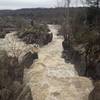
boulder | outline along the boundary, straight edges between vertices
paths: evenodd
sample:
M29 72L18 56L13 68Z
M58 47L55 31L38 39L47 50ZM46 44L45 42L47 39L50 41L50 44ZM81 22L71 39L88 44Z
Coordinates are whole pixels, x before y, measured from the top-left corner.
M33 53L29 52L27 53L21 57L21 59L19 61L20 64L27 68L28 68L32 65L34 60L37 59L38 59L38 54L37 53Z
M99 81L100 79L100 60L96 65L96 77Z
M0 51L0 100L32 100L31 91L29 87L25 84L24 85L23 79L24 71L24 67L18 63L18 58L14 57L8 57L7 53L4 51ZM34 60L34 57L33 58Z
M95 86L93 90L90 94L89 96L89 100L100 100L100 81L99 81L95 83Z
M90 63L87 67L86 72L87 76L88 76L95 80L100 80L100 61L98 62L90 62Z
M67 42L64 40L62 43L63 49L66 50L67 48Z
M46 39L48 43L52 41L53 35L52 33L48 34L47 33Z

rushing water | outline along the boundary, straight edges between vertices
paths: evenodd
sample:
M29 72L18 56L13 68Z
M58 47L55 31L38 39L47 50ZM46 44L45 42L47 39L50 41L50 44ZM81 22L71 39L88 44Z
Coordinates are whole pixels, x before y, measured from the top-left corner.
M30 51L33 52L37 52L38 50L38 48L35 48L34 45L30 45L32 44L28 45L26 44L22 41L19 41L21 40L17 37L16 32L12 32L12 33L7 34L4 39L0 39L0 47L1 51L2 49L7 51L8 55L13 56L19 57L20 59L20 55L21 57L23 53L24 54Z
M79 77L77 72L75 69L74 65L69 63L65 63L64 59L62 58L61 58L63 47L62 49L62 45L63 37L59 36L57 36L59 26L55 25L49 25L49 27L51 31L53 34L53 41L47 45L41 48L39 52L39 59L34 62L30 69L27 70L26 68L25 72L24 81L30 86L32 93L33 99L36 100L87 100L88 96L89 93L92 88L92 82L88 79L80 77Z
M47 70L46 70L48 75L54 77L54 76L57 77L68 77L77 76L77 73L74 67L75 66L69 63L68 64L66 63L65 62L63 58L61 58L63 49L62 47L62 43L63 39L60 35L58 38L57 33L59 32L57 32L59 27L55 26L55 27L51 25L49 25L49 27L52 33L53 33L53 37L54 37L52 42L49 44L42 48L41 49L39 53L39 58L38 62L40 62L46 66Z
M64 59L62 58L61 57L63 49L62 46L63 37L57 35L59 27L58 25L49 25L49 27L51 31L53 34L53 41L47 45L39 49L39 59L35 61L34 62L32 66L28 69L25 69L24 76L24 82L30 87L32 92L33 100L88 100L88 96L91 91L93 88L93 86L91 80L88 79L83 77L78 76L78 74L73 64L69 63L65 63ZM11 33L6 35L5 39L0 39L0 49L5 49L8 53L8 54L13 56L15 55L19 57L23 52L27 52L31 50L31 51L33 50L34 51L33 45L27 45L23 42L22 42L16 37L15 33Z

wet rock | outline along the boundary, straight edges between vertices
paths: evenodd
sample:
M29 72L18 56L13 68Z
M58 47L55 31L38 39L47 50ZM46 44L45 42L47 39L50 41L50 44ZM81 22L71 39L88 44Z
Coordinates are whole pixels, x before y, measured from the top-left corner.
M53 37L53 34L51 33L49 34L47 34L44 40L44 43L45 45L52 41Z
M18 58L14 57L8 57L7 53L5 51L1 51L0 54L0 100L32 100L31 92L30 88L26 85L24 84L23 79L24 71L24 67L18 63Z
M27 68L31 66L32 65L34 60L37 59L38 59L38 54L37 53L33 53L29 52L24 55L23 56L20 62L20 64Z
M53 34L51 34L53 33L49 34L47 38L49 43L50 42L51 42L53 38Z
M87 65L86 74L89 78L90 77L95 80L100 80L100 62L90 62L88 66Z
M65 50L69 49L69 44L67 40L65 39L62 43L63 49Z
M96 73L96 77L99 81L100 79L100 60L96 65L96 70L95 68Z
M95 86L93 90L90 94L89 96L89 100L100 100L100 81L99 81L95 83Z
M52 33L46 33L42 34L44 33L40 34L28 33L26 33L21 37L18 38L22 39L25 43L30 44L34 44L35 43L40 45L41 46L45 45L52 41L53 35Z
M63 40L62 45L65 51L67 49L66 44L65 40L64 42Z

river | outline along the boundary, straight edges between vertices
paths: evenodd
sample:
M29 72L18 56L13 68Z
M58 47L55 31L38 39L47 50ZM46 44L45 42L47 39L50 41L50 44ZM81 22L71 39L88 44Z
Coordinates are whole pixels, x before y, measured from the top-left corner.
M32 92L33 100L88 100L88 96L90 92L93 88L92 82L91 80L84 77L80 77L75 69L74 65L70 63L66 63L62 57L61 58L63 49L62 46L63 37L59 36L57 36L58 31L59 27L58 25L49 25L49 27L51 31L53 34L53 41L47 45L41 48L40 47L39 55L39 59L34 62L30 69L26 69L25 71L24 82L26 82L30 87Z
M63 37L61 36L57 36L58 31L59 27L58 25L49 25L49 27L51 31L53 34L53 41L47 45L40 48L39 53L39 59L35 60L31 67L29 69L25 69L24 74L24 81L31 89L33 100L88 100L89 93L90 93L93 88L93 85L91 80L87 78L83 77L80 77L77 72L74 65L70 63L66 63L62 57L61 58L63 49L62 46ZM19 57L21 53L29 51L31 49L33 49L33 45L27 45L23 42L18 39L15 32L14 32L6 35L5 39L0 39L0 49L5 49L8 53L10 55Z

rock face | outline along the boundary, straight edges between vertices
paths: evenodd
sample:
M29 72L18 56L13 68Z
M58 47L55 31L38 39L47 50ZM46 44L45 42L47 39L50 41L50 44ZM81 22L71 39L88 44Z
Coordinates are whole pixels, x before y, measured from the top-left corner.
M94 62L90 62L89 65L87 66L87 70L86 71L87 72L87 76L92 78L94 81L100 80L100 60L99 59L94 60ZM96 61L97 60L97 61Z
M34 60L37 59L38 59L38 54L37 53L33 53L29 52L24 55L23 56L23 57L20 62L20 64L26 67L26 68L32 65Z
M68 49L68 44L66 38L62 43L62 45L65 51L66 50Z
M16 58L12 57L8 57L5 51L0 51L0 100L32 100L31 91L29 87L30 86L28 86L23 83L24 67L19 65L18 63L18 59L15 57Z
M92 92L90 93L89 100L100 100L100 81L99 81L95 83L95 86Z
M35 43L40 45L41 46L45 45L52 41L52 37L53 37L52 33L50 34L38 34L28 33L22 37L21 38L25 43L30 44L34 44Z

